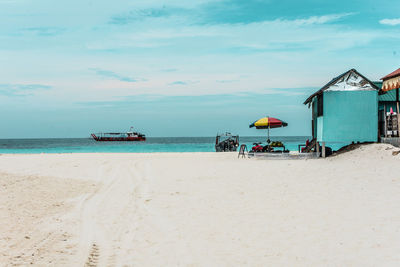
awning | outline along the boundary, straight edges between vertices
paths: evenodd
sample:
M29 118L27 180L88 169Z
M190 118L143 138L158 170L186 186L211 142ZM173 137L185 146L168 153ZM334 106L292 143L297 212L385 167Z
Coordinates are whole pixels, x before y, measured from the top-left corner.
M396 76L398 77L391 78L383 81L382 88L383 91L389 91L391 90L400 88L400 76Z

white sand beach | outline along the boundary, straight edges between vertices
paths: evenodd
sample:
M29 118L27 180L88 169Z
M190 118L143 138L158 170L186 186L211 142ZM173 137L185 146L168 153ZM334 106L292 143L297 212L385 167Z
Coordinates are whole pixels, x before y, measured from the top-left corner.
M391 155L398 149L388 145L371 144L341 155L325 159L303 160L272 160L238 159L236 153L92 154L68 154L0 155L0 265L76 266L194 266L396 266L400 261L400 155Z

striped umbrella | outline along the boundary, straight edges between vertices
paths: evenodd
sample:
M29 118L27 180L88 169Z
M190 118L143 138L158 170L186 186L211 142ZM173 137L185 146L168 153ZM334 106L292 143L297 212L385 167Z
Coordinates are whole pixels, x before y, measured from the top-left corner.
M285 122L275 118L271 117L264 117L256 121L249 125L250 128L254 127L257 129L268 129L268 138L267 142L269 143L270 142L269 135L269 129L274 128L285 127L289 125Z

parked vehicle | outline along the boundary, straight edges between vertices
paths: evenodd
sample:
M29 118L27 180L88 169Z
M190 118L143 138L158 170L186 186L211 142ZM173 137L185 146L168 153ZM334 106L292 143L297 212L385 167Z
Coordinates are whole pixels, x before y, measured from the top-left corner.
M262 143L253 143L253 148L249 151L253 153L265 152L284 153L289 153L289 151L288 151L283 143L279 141L273 141L272 143L266 142L268 143L264 146L263 147Z
M216 152L232 152L237 151L237 149L239 146L239 136L237 135L233 135L230 133L226 132L225 134L217 135L216 138L215 148Z
M261 145L261 143L253 143L253 146L250 152L264 152L264 146Z

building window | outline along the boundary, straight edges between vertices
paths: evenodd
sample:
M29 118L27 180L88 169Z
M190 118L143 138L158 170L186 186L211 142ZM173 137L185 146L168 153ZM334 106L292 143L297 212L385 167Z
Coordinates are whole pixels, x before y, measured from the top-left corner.
M317 117L322 116L323 116L323 94L321 94L317 96Z

